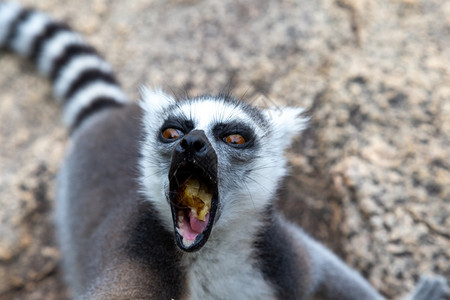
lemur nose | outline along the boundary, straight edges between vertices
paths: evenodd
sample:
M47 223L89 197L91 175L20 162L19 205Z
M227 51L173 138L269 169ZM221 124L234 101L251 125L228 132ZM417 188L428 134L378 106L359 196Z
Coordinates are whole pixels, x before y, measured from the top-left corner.
M180 141L179 146L182 149L177 149L181 152L186 152L192 155L202 155L206 154L208 150L208 146L209 142L208 142L203 130L195 130L184 136L182 140Z

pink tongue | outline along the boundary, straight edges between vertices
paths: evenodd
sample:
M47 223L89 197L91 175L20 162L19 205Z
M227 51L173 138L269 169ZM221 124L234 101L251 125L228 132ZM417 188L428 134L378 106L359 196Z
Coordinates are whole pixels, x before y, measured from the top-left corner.
M189 212L189 216L190 224L192 230L197 233L200 233L204 231L208 223L209 219L209 212L206 216L206 217L205 221L198 220L197 218L192 215L192 212Z

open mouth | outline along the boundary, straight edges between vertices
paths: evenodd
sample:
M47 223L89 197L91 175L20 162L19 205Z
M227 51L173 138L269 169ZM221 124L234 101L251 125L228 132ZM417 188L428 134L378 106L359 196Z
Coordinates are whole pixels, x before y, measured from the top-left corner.
M218 203L217 180L215 172L204 169L199 165L194 162L183 162L178 166L172 167L169 173L170 183L170 201L177 245L183 250L189 252L198 250L205 244L209 237L213 225Z

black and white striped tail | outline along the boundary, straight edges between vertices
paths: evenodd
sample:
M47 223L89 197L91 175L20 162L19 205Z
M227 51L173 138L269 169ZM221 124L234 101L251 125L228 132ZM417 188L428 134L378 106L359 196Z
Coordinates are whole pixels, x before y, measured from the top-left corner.
M7 47L36 63L38 70L44 75L48 76L53 84L53 93L56 98L64 103L63 118L65 124L73 129L87 116L101 108L109 106L120 106L127 102L126 96L118 84L110 66L93 48L86 43L80 35L72 31L67 25L56 22L43 13L24 8L18 4L13 2L0 3L0 47Z

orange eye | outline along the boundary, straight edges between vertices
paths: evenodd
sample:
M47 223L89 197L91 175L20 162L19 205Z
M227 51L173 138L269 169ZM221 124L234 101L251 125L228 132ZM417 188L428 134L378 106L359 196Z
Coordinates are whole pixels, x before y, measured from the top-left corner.
M243 144L246 142L243 136L239 134L231 134L226 137L225 140L228 144L238 145Z
M173 140L177 139L184 134L180 131L180 130L172 128L167 128L162 132L162 136L166 139L169 140Z

